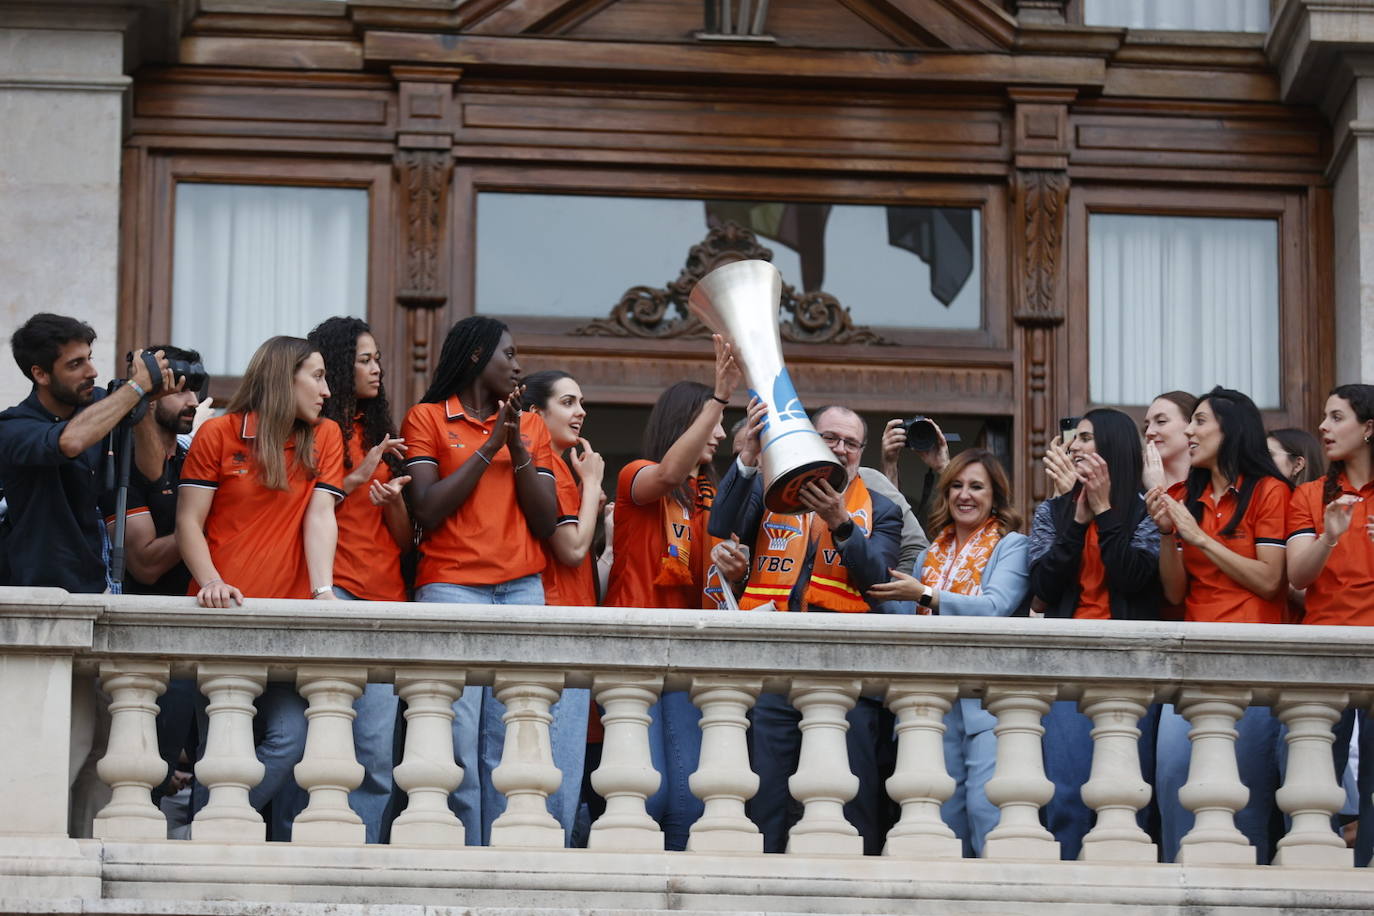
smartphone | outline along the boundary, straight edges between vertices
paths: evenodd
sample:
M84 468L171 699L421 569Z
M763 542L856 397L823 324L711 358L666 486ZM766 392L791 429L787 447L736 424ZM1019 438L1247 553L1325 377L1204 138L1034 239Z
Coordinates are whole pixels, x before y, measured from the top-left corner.
M1077 434L1077 428L1082 418L1076 417L1065 417L1060 419L1059 425L1062 444L1066 447L1070 444Z

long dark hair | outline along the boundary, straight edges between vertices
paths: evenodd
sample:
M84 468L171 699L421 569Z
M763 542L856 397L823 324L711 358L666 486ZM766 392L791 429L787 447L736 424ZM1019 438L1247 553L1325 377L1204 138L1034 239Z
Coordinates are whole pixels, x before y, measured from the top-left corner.
M1267 436L1278 442L1282 450L1292 459L1302 458L1305 464L1297 477L1290 477L1291 483L1295 486L1323 477L1326 470L1326 461L1320 442L1307 431L1296 428L1282 428L1268 431Z
M704 404L713 397L713 390L704 384L690 381L681 381L672 385L662 393L653 407L644 430L641 453L644 458L656 462L661 461L671 447L687 430L700 412ZM675 501L690 513L695 512L691 493L685 483L673 488L671 494ZM701 470L714 485L717 473L709 462Z
M553 397L553 388L556 383L564 379L573 379L572 375L566 371L554 369L537 372L523 378L524 392L523 404L527 407L543 410L547 409L549 400Z
M455 323L446 335L431 384L420 400L424 403L442 403L449 397L457 394L478 378L485 369L500 342L502 335L508 331L507 325L496 319L484 316L471 316ZM477 354L477 360L472 359L473 352Z
M1216 465L1222 476L1232 483L1241 480L1236 510L1219 534L1223 537L1230 537L1244 517L1255 488L1263 477L1273 477L1291 489L1291 483L1278 469L1268 451L1262 416L1253 401L1242 392L1218 386L1199 398L1199 409L1204 402L1210 405L1223 437L1217 453ZM1200 497L1211 484L1211 470L1193 467L1186 480L1187 489L1186 504L1197 520L1201 521L1203 509Z
M327 319L309 332L308 339L324 358L330 394L321 415L336 422L341 429L344 441L344 467L351 470L353 463L348 444L354 434L354 419L360 412L363 426L362 447L365 452L381 442L384 436L395 434L384 384L380 384L377 396L360 402L356 397L355 380L355 362L359 335L372 333L368 323L355 317L340 316ZM399 461L389 454L386 459L393 472L399 470Z
M1356 383L1337 386L1330 391L1329 396L1340 397L1348 402L1357 419L1362 423L1374 420L1374 385L1360 384ZM1332 461L1327 470L1323 488L1323 505L1328 504L1341 494L1338 478L1345 469L1345 461ZM1367 443L1373 463L1374 461L1374 441Z
M1131 522L1140 500L1140 487L1143 468L1143 456L1139 433L1133 420L1123 412L1109 408L1099 408L1087 412L1083 418L1091 423L1096 450L1106 463L1110 479L1110 515ZM1063 502L1070 516L1074 510L1074 503L1082 487L1081 480L1073 488Z

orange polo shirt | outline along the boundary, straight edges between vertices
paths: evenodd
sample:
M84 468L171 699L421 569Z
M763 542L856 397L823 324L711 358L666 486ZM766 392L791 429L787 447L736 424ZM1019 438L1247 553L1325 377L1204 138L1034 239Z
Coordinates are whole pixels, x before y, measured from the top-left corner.
M252 452L257 422L254 414L236 413L210 419L197 431L183 466L179 486L214 490L213 500L204 526L212 560L224 581L238 588L246 597L311 599L311 584L305 559L303 525L307 507L316 491L324 491L342 499L342 438L337 424L325 421L314 427L314 454L319 476L311 478L295 461L295 447L289 441L284 449L289 483L287 491L268 489L261 481L259 466ZM193 579L188 594L196 595L201 587Z
M1374 480L1356 492L1344 473L1338 476L1341 493L1362 497L1352 508L1349 529L1329 552L1325 565L1315 581L1306 590L1304 623L1327 625L1374 625L1374 544L1366 534L1366 524L1370 517L1370 506L1374 499ZM1290 501L1290 539L1316 536L1324 531L1324 480L1317 480L1297 486Z
M337 507L338 539L334 569L334 583L360 599L384 601L405 601L407 596L400 565L402 551L387 527L383 509L371 503L369 492L372 481L389 482L394 475L383 460L377 466L370 479L359 484ZM367 450L363 444L364 427L360 420L354 422L352 436L344 443L354 469L363 463Z
M555 556L551 546L545 545L548 561L542 573L546 605L582 607L591 607L597 605L594 572L595 562L590 552L577 567L563 565ZM557 525L577 524L583 492L573 471L561 456L555 456L553 468L556 483L559 515Z
M507 448L502 448L487 467L466 501L436 529L423 535L416 587L435 582L469 585L495 585L542 572L546 558L541 544L529 528L517 500L514 468ZM466 415L456 395L443 403L420 403L408 410L401 433L407 444L407 468L424 463L435 466L442 480L469 460L483 461L474 453L490 436L497 414L483 421ZM539 416L527 411L521 415L520 436L538 472L552 479L554 457L547 427Z
M1257 484L1245 513L1231 537L1221 537L1219 533L1229 522L1236 508L1240 479L1216 501L1210 484L1200 497L1203 509L1200 525L1204 533L1220 542L1238 556L1256 558L1256 547L1262 545L1285 546L1287 533L1287 510L1290 494L1288 486L1278 479L1266 477ZM1206 622L1282 623L1287 599L1284 594L1273 600L1264 599L1237 583L1221 570L1198 548L1184 544L1183 559L1188 578L1184 620ZM1187 483L1183 480L1169 489L1169 495L1182 502L1186 499Z
M1074 615L1075 619L1112 619L1110 598L1106 584L1105 566L1102 561L1096 523L1089 523L1085 536L1079 572L1080 598Z
M609 607L696 608L701 607L700 584L704 576L704 556L710 543L706 529L709 513L700 511L685 520L690 523L693 546L694 586L663 586L655 584L668 544L665 528L664 499L658 499L646 505L635 505L631 496L633 480L638 472L656 463L642 459L629 463L618 476L614 514L614 557L605 603ZM696 492L695 478L688 482L688 492ZM670 499L674 513L684 513L683 509Z

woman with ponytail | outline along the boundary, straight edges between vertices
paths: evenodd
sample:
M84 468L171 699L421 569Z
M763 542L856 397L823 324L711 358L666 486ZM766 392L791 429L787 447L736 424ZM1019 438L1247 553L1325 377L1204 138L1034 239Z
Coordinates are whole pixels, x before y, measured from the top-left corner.
M1329 466L1324 478L1298 486L1290 505L1290 537L1288 543L1288 573L1293 588L1306 588L1306 624L1374 626L1374 517L1369 509L1374 499L1374 385L1352 384L1335 387L1327 399L1319 432ZM1374 846L1374 723L1363 710L1360 715L1359 826L1356 845L1356 865L1369 865ZM1355 714L1349 709L1338 725L1335 751L1337 772L1344 772Z
M715 490L714 453L725 434L721 424L722 412L741 376L729 346L718 335L713 338L716 353L714 388L690 381L677 382L662 393L651 412L644 434L642 458L623 467L618 478L614 514L614 560L605 605L616 607L681 608L717 608L707 588L711 548L707 527ZM702 813L704 805L689 791L688 778L697 766L701 744L700 714L685 691L666 692L651 710L650 747L653 764L662 777L658 790L649 800L649 812L662 824L667 850L684 850L691 825Z
M543 420L522 410L521 371L513 339L504 323L481 315L457 322L446 336L432 383L419 404L409 409L403 426L412 510L423 531L416 580L417 601L491 605L544 605L541 575L546 560L542 543L555 528L556 502L551 441ZM449 802L466 827L468 845L486 845L492 823L505 808L505 799L489 781L501 757L504 740L502 709L489 687L468 687L455 704L454 751L466 775Z
M1201 398L1185 431L1189 445L1191 470L1187 478L1166 491L1156 486L1147 496L1147 505L1161 533L1159 569L1166 602L1184 605L1185 620L1205 622L1281 623L1287 602L1284 557L1290 484L1269 456L1261 415L1250 398L1238 391L1216 387ZM1277 784L1276 744L1279 726L1267 707L1250 707L1238 723L1237 751L1242 780L1249 790L1247 805L1236 815L1236 824L1256 848L1259 864L1267 864L1271 851L1269 827ZM1190 759L1189 724L1170 706L1163 707L1157 744L1156 795L1159 807L1164 861L1175 861L1184 835L1193 827L1193 815L1178 801L1178 791L1187 779Z
M1116 409L1090 410L1080 421L1067 450L1077 481L1067 493L1040 504L1034 516L1028 546L1030 593L1045 604L1045 616L1081 619L1153 620L1159 617L1160 589L1158 576L1159 532L1146 507L1139 485L1143 466L1140 438L1131 418ZM1093 813L1081 800L1080 789L1090 776L1092 754L1091 723L1072 700L1056 702L1045 719L1045 766L1056 789L1046 811L1047 825L1060 842L1064 859L1077 860L1085 834L1092 827ZM1151 715L1140 743L1143 772L1151 772L1153 734Z

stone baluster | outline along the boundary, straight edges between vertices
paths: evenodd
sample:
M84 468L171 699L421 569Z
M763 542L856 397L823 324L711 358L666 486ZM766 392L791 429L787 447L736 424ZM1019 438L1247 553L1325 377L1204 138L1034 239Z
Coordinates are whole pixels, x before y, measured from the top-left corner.
M454 713L452 705L463 692L465 674L428 669L397 672L395 684L397 694L407 705L405 716L407 724L403 760L393 771L394 781L409 794L407 808L392 822L391 841L392 845L465 846L465 828L447 804L448 796L462 782L464 771L455 761L452 728Z
M691 699L701 710L702 744L698 769L688 778L691 791L704 802L704 814L691 826L687 849L696 852L762 852L762 834L745 813L745 804L758 790L759 778L750 768L746 736L748 727L747 714L761 691L761 679L733 677L695 677L692 682Z
M786 853L809 855L863 855L863 839L844 816L843 805L858 793L858 781L849 764L846 734L848 727L847 712L854 707L861 686L858 680L827 678L799 678L792 682L789 701L801 714L801 747L798 769L788 782L790 793L803 807L803 816L790 830Z
M647 675L596 675L592 691L603 710L604 743L601 763L592 776L592 786L606 801L605 811L591 827L588 848L603 850L643 851L664 848L664 835L657 822L646 811L646 799L658 789L661 777L653 767L648 740L649 708L660 696L663 677Z
M208 730L203 758L196 763L196 779L208 788L208 802L195 816L192 828L192 840L200 842L265 842L267 825L249 802L249 791L263 779L265 767L256 757L253 733L254 700L265 688L267 673L266 666L231 663L201 663L198 667L198 685L208 701Z
M492 785L506 796L506 809L491 825L491 846L548 847L563 848L564 830L548 810L547 799L561 784L561 774L553 760L550 727L552 720L550 708L558 699L564 683L562 672L534 670L496 676L493 687L496 699L505 705L504 721L506 728L501 762L491 774Z
M293 821L292 843L361 844L365 843L365 825L348 804L348 793L362 783L364 768L356 759L353 742L352 725L355 714L352 703L360 696L367 681L367 669L341 666L306 666L297 671L297 688L309 704L306 714L308 728L303 759L293 768L297 784L309 793L309 804Z
M1157 862L1158 848L1136 822L1136 813L1151 801L1151 789L1141 775L1139 752L1140 731L1138 724L1154 696L1151 688L1122 685L1118 687L1089 687L1084 689L1079 708L1093 722L1091 775L1080 791L1084 804L1096 811L1096 824L1084 838L1080 859L1086 861Z
M1061 850L1053 835L1040 824L1039 809L1053 797L1053 784L1045 775L1041 741L1044 731L1042 720L1056 696L1057 689L995 684L988 687L984 706L998 719L993 731L997 740L995 772L985 789L988 800L999 806L1001 815L997 826L986 836L983 854L985 858L1059 859Z
M1194 827L1183 837L1176 861L1181 864L1257 864L1257 853L1235 824L1235 815L1247 802L1250 793L1240 779L1236 755L1237 723L1250 703L1251 691L1243 689L1185 687L1180 692L1175 708L1190 724L1191 753L1188 780L1178 793L1180 803L1194 813Z
M94 818L93 835L101 839L167 839L166 817L151 801L151 790L162 784L167 776L167 765L160 755L156 733L157 698L166 690L169 672L168 663L115 660L100 663L100 672L103 688L111 695L110 712L111 720L106 754L97 764L98 775L112 790L112 798Z
M1288 755L1285 782L1275 796L1279 807L1291 817L1291 830L1279 841L1273 864L1284 866L1353 867L1353 852L1332 829L1332 819L1345 800L1345 793L1336 779L1332 764L1333 727L1350 701L1348 693L1329 690L1288 689L1283 692L1276 706L1277 715L1287 728Z
M887 704L897 719L897 757L894 774L885 783L890 796L901 805L901 818L888 833L883 855L920 859L962 857L962 843L940 816L941 804L952 796L956 783L947 771L943 748L944 718L958 697L958 687L952 683L901 681L890 684L887 693Z

